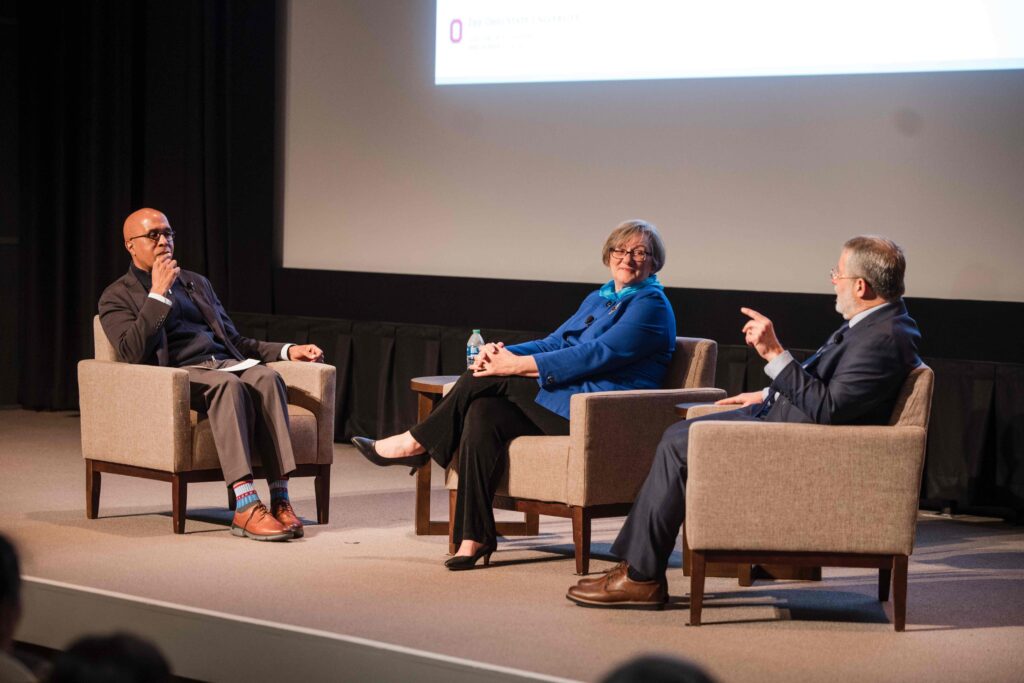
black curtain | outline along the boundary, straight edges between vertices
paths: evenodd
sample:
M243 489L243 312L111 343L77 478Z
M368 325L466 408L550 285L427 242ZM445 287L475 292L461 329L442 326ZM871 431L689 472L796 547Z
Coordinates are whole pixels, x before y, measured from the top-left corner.
M28 409L65 409L77 407L76 362L92 355L92 319L101 290L127 269L129 261L120 236L125 215L145 205L164 211L178 234L177 257L182 266L208 275L228 309L267 312L271 310L276 183L275 164L278 34L283 14L276 0L213 0L57 2L22 0L19 4L20 229L23 267L20 288L24 313L19 339L24 353L19 378L19 402Z

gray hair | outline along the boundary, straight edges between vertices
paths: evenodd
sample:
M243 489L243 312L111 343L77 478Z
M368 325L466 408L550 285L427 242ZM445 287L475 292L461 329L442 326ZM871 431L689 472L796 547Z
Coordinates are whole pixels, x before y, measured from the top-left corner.
M879 236L864 235L851 238L844 245L844 249L849 251L847 266L848 270L865 280L880 297L890 303L902 297L905 291L904 279L906 267L906 260L902 248L891 240Z
M638 235L642 236L649 253L649 257L652 262L652 274L661 270L664 265L666 258L665 246L655 225L646 221L638 219L632 219L623 222L612 231L604 244L602 254L602 261L605 266L609 265L611 251Z

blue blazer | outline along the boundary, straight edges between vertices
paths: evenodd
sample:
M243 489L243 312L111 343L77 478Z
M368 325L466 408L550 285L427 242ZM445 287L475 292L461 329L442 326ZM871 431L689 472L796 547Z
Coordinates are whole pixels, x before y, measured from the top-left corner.
M517 355L532 355L538 364L540 388L535 402L568 420L571 396L577 393L614 390L662 388L666 372L675 348L676 324L673 310L663 292L659 288L647 287L625 297L616 304L603 299L596 290L587 296L576 313L546 338L509 346L508 350Z

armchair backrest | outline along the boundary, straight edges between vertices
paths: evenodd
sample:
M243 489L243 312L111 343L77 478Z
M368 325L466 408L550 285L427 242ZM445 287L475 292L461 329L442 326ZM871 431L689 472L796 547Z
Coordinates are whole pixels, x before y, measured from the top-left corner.
M677 337L675 351L668 369L664 385L665 389L709 387L714 387L717 358L717 344L714 340L699 338Z
M918 426L927 430L929 420L934 378L934 374L930 367L922 363L911 371L904 383L897 398L894 409L889 421L889 426Z
M100 322L100 318L97 314L93 319L94 345L94 356L96 360L113 361L117 362L119 360L114 348L110 343Z

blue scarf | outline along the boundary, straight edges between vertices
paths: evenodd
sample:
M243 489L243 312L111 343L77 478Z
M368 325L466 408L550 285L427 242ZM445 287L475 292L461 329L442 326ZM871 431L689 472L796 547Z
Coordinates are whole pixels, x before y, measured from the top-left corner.
M661 290L664 289L663 285L658 281L656 273L638 284L625 287L618 291L615 291L615 282L612 280L602 286L599 291L601 297L613 303L617 303L627 296L648 287L654 287Z

